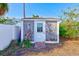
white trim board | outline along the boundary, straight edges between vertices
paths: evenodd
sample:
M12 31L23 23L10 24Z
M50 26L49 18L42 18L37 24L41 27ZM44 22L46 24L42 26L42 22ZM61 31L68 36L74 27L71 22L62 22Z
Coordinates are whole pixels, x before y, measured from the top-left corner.
M57 41L45 41L45 43L60 43ZM31 41L31 43L36 43L33 41Z

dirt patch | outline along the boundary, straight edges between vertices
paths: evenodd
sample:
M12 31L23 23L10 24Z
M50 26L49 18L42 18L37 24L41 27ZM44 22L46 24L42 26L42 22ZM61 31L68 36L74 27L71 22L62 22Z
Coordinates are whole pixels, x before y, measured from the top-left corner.
M34 56L75 56L79 55L79 42L78 37L76 41L75 39L73 40L67 40L69 39L64 40L64 38L61 38L61 42L63 45L64 46L54 48L54 49L49 50L51 51L43 52L36 52L30 51L32 52L29 51L25 54L23 55ZM52 46L51 45L51 47L52 47ZM28 53L28 54L27 55L27 53Z
M58 44L52 44L46 45L47 47L41 50L35 49L32 47L28 49L27 48L23 48L15 49L12 53L12 49L17 47L13 46L15 44L13 44L11 49L11 46L8 50L7 49L5 53L5 51L1 53L3 54L1 55L10 55L23 56L78 56L79 54L79 42L78 37L76 41L75 39L71 40L66 38L60 38L60 44L56 45ZM9 52L10 52L10 53L9 54Z

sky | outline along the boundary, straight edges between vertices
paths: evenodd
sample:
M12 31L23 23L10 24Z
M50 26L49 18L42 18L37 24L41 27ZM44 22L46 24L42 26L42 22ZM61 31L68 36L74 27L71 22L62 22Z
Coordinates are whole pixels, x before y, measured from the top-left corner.
M75 3L26 3L25 9L26 7L26 14L25 12L27 18L28 17L32 17L32 15L39 15L41 17L53 17L51 18L55 17L58 17L62 15L62 10L64 10L68 8L69 7L75 7L79 6L79 4ZM15 18L22 18L23 16L23 3L10 3L8 4L9 8L8 6L9 10L5 15L6 17Z

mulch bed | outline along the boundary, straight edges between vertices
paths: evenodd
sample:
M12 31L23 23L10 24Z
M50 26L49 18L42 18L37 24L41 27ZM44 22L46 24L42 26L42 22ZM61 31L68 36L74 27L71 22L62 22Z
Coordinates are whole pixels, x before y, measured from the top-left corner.
M12 41L9 47L2 51L0 51L0 55L5 56L18 56L27 55L31 52L35 52L38 53L43 52L47 52L55 48L61 47L63 45L59 44L46 44L45 43L46 47L39 49L34 47L35 45L33 43L31 48L23 48L18 46L16 42L17 41Z
M21 56L25 54L28 55L29 52L34 52L38 53L43 52L47 52L51 50L52 49L57 48L62 46L58 44L46 44L46 47L44 48L38 49L34 47L34 45L30 48L22 48L17 50L14 54L14 55L19 56Z

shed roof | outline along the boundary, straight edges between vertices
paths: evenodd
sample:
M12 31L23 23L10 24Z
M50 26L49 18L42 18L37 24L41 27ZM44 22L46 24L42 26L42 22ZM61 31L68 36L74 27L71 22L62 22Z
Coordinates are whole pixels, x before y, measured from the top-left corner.
M22 20L29 20L36 21L34 20L46 21L60 21L60 19L58 18L33 18L29 17L27 18L22 18Z

